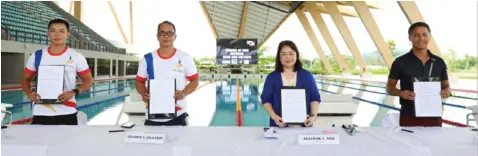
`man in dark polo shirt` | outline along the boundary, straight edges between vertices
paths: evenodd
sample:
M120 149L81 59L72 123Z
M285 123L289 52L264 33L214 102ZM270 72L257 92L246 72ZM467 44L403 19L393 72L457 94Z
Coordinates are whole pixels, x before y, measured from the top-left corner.
M442 126L442 117L416 117L415 114L414 100L415 96L413 85L417 78L418 79L426 77L433 77L438 78L441 83L441 98L448 98L450 95L450 88L447 73L447 67L443 59L431 53L427 48L431 33L430 27L425 22L418 22L411 25L408 30L409 38L413 47L409 52L397 58L393 63L390 72L387 84L387 92L392 95L396 96L400 96L400 102L401 106L400 113L400 126ZM398 80L400 80L400 90L396 88Z

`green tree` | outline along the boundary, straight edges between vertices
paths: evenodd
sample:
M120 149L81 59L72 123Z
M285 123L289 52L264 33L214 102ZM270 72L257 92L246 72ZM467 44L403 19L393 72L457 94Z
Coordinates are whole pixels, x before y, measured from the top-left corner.
M344 60L348 68L348 69L353 70L354 70L357 65L358 65L356 61L352 56L346 55L342 55L342 57Z
M474 70L476 73L476 69L478 65L478 57L474 57L467 54L465 56L466 67L464 68L467 70Z
M342 73L340 72L344 69L341 69L336 60L333 56L326 56L328 61L332 67L333 72L336 73Z
M320 74L324 75L327 74L326 70L323 63L322 62L319 58L316 58L312 60L312 65L309 70L310 71L314 74Z
M374 54L365 54L363 55L364 59L364 62L365 60L366 64L371 65L377 65L377 62L373 55Z
M449 71L456 72L456 71L463 72L467 72L476 73L476 71L478 64L478 58L475 56L471 56L467 54L466 54L464 58L460 59L458 59L456 55L457 53L454 49L450 49L445 53L443 54L443 58L447 63L447 64Z
M313 61L306 58L301 57L300 59L303 67L308 70L311 69L312 62Z
M385 42L389 45L389 49L392 54L393 57L396 58L400 55L401 55L401 53L396 51L396 44L394 40L389 40Z
M258 53L257 54L258 58L263 58L265 56L265 52L267 52L269 48L268 46L261 46L259 49Z
M268 51L269 47L265 46L263 46L259 48L258 55L258 61L259 67L263 68L268 65L275 62L275 60L274 56L265 56L265 53Z
M193 58L194 61L197 68L199 65L200 65L198 60L195 58Z
M258 66L260 67L255 69L262 69L260 70L265 73L268 73L273 70L271 69L267 69L266 67L271 64L274 64L275 60L274 56L265 56L265 53L267 53L269 49L269 47L265 46L261 46L257 54L258 60ZM255 72L259 72L260 71L256 70Z
M217 60L213 57L202 57L204 58L200 58L199 61L200 62L211 62L215 64L215 60Z
M450 49L446 52L443 54L443 58L447 63L448 69L451 71L456 71L456 66L458 62L457 62L456 58L456 54L455 50L451 48L452 49Z

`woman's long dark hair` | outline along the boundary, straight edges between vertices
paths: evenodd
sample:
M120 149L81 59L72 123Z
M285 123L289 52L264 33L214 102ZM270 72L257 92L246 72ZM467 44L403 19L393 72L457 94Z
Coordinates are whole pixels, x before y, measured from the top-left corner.
M287 46L289 47L296 52L296 62L295 62L293 71L295 72L301 69L302 69L302 64L299 58L299 52L297 47L294 42L293 42L289 40L285 40L281 42L280 41L278 48L275 60L275 70L277 70L281 72L284 72L283 66L280 60L280 53L283 47Z

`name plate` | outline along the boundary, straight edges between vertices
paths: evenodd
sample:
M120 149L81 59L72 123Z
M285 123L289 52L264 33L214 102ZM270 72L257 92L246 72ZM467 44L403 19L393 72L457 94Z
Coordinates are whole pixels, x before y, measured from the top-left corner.
M128 133L126 134L124 142L133 143L140 143L157 144L164 144L166 135L164 134L147 133L139 132L136 132L132 133Z
M340 139L338 134L316 134L312 135L298 135L298 144L301 145L308 145L325 144L338 144L340 143Z

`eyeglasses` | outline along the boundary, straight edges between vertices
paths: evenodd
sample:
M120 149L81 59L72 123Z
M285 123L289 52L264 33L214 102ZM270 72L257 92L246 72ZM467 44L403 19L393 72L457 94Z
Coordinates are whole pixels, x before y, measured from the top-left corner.
M171 31L167 32L161 31L158 33L160 36L167 36L165 35L170 36L174 36L175 34L175 32Z

